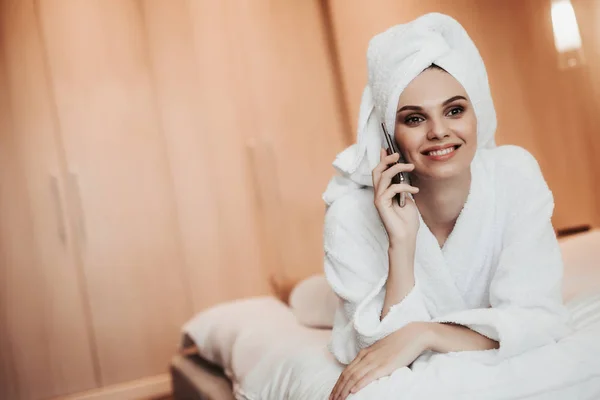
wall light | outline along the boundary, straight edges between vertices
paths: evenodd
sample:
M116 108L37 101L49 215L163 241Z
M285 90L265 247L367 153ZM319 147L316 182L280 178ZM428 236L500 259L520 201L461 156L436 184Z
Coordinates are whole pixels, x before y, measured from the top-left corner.
M576 67L584 64L584 58L580 33L574 9L570 0L552 0L551 14L553 29L555 46L559 56L559 67L563 69Z

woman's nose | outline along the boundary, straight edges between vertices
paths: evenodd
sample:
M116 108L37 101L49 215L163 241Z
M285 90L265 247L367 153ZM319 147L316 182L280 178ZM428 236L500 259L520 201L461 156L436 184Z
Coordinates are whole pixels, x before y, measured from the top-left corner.
M434 118L430 120L430 125L428 135L428 139L433 140L437 139L441 139L447 136L449 130L444 121L443 118Z

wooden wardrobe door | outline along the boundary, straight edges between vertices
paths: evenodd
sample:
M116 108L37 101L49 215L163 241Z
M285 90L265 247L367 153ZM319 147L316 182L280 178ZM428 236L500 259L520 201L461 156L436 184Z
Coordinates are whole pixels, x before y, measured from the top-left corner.
M5 69L4 44L2 40L0 44L0 107L0 286L0 398L7 399L18 399L18 384L12 345L10 328L11 324L10 318L16 314L11 305L14 294L9 293L9 287L12 271L20 265L31 265L31 251L19 253L21 246L12 243L12 238L23 238L24 234L16 230L25 228L30 231L29 217L30 217L29 207L23 208L27 203L27 195L19 158L18 158L10 120L10 112ZM3 4L0 8L1 15L5 14ZM16 261L20 255L22 260Z
M248 87L236 85L235 75L241 67L231 60L232 41L228 32L229 22L221 11L225 2L201 2L148 0L142 6L157 93L159 116L169 154L190 281L197 290L192 291L195 310L200 310L216 303L242 297L268 293L268 281L262 264L256 232L256 221L252 204L254 197L251 176L246 160L245 131L250 110L240 99ZM200 14L191 15L194 8L203 10Z
M226 299L264 293L271 275L305 276L322 270L322 228L324 205L320 195L334 172L331 163L336 155L346 144L342 138L343 122L340 113L332 66L324 29L324 17L317 1L297 2L256 1L249 3L146 0L143 5L163 127L170 154L191 281L203 289L193 293L196 310Z
M180 328L191 315L190 291L184 269L171 174L158 114L139 2L128 0L47 0L37 3L57 107L58 118L68 164L70 193L77 205L77 236L81 251L90 303L94 335L97 346L102 385L163 373L178 343Z
M249 144L253 160L254 178L262 201L258 213L261 223L267 224L265 246L279 246L279 252L273 260L282 264L271 266L272 271L282 274L292 280L323 271L322 229L325 206L321 196L334 172L331 164L336 154L348 144L344 135L347 125L341 110L331 54L326 35L325 18L319 1L285 2L262 0L252 2L232 3L224 2L219 11L225 20L225 33L229 38L230 63L238 68L228 76L233 85L231 96L238 99L238 115L244 116L237 128ZM197 25L205 27L206 11L195 2L190 3L194 5L191 14ZM197 34L197 43L207 48L212 40L211 36ZM200 60L206 55L199 50L196 54Z
M2 1L0 11L0 271L0 358L0 399L41 399L84 390L96 387L93 350L84 290L81 279L81 271L77 266L67 218L67 205L64 189L64 162L57 137L56 115L45 66L44 51L39 34L33 2L28 0Z

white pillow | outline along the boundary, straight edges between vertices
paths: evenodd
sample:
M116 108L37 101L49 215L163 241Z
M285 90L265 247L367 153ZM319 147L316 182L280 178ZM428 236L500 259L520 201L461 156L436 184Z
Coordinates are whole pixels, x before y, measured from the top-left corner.
M190 337L197 347L200 355L207 360L223 367L225 374L232 379L237 378L232 375L234 370L238 374L252 367L254 360L250 357L237 357L235 353L238 342L247 336L256 334L261 337L272 335L273 341L288 332L298 328L298 323L288 307L276 298L268 296L237 300L220 304L212 307L199 313L183 326L182 332ZM247 348L244 353L251 354L255 349ZM261 351L261 347L257 346L255 351Z
M291 292L289 304L299 323L305 326L313 328L333 328L334 316L339 303L339 299L333 291L323 275L315 275L301 281Z
M588 295L600 291L600 228L576 235L560 240L560 246L562 251L565 268L563 287L563 296L566 303L576 297ZM291 292L289 304L299 323L308 327L321 328L332 328L334 317L339 300L327 282L323 275L314 275L300 282Z

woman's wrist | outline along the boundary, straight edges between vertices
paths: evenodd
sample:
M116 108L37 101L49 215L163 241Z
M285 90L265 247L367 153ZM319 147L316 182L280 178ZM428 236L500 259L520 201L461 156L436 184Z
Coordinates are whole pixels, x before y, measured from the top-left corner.
M413 271L414 267L415 249L409 245L396 246L394 247L390 244L388 251L389 264L390 270L408 270Z
M415 330L415 340L417 340L421 343L422 351L433 350L437 347L437 336L435 330L435 323L427 322L415 322L411 323L417 326Z
M409 250L414 252L414 251L416 247L416 237L412 238L407 238L395 239L390 237L389 240L389 249L392 250L402 250L404 251Z
M452 332L467 330L469 329L462 326L450 325L434 322L424 322L425 326L423 328L423 335L425 338L427 345L427 350L442 353L450 351L449 347L451 347L452 338L448 334ZM446 329L446 336L443 334Z
M422 330L423 339L425 343L426 350L432 351L439 352L440 347L438 329L439 324L432 322L423 322L422 325L423 325Z
M389 256L388 276L386 282L386 286L384 303L380 317L382 321L393 306L401 302L406 298L413 288L415 283L414 274L414 257L407 256L406 251L398 250L390 250L388 254Z
M427 346L427 350L442 353L465 351L487 350L498 348L498 342L488 338L461 325L431 322L423 322L422 333Z

